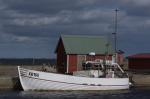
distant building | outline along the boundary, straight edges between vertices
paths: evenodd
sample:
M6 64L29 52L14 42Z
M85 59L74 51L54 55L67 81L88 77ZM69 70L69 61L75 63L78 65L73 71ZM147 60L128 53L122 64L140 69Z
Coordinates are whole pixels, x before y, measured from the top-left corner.
M128 57L128 65L129 69L138 70L145 70L150 69L150 53L140 53L138 54L133 55L129 56Z
M108 42L107 38L102 36L90 36L72 35L61 35L61 36L58 42L55 52L57 55L57 71L60 73L72 73L74 71L82 70L82 63L86 61L99 59L103 60L107 59L108 60L112 60L113 51L112 44ZM117 56L121 57L123 56L119 55ZM94 55L89 55L91 54L96 54Z

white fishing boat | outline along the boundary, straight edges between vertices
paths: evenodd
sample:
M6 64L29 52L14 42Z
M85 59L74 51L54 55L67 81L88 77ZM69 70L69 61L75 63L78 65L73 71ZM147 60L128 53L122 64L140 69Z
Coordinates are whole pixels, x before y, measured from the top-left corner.
M128 89L129 87L129 77L117 63L113 63L109 61L105 62L105 64L101 63L103 62L91 61L86 61L84 65L84 69L81 71L77 71L72 74L74 75L61 74L46 72L31 70L23 68L22 69L19 65L18 68L19 76L22 87L24 91L33 90L115 90Z

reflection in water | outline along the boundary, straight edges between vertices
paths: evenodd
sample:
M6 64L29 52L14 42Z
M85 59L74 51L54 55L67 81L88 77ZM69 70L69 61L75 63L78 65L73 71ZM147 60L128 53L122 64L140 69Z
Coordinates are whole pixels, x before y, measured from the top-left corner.
M26 91L15 92L17 91L9 92L2 92L1 90L0 95L0 99L92 99L90 98L95 99L150 99L150 88L144 89L146 88L137 88L135 89L136 88L129 90L112 91L54 91L42 92L44 91L40 92L31 91L25 92Z

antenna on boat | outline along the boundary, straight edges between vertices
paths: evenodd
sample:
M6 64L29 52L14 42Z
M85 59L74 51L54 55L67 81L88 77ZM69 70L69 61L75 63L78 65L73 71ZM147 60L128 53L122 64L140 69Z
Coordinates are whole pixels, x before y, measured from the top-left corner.
M115 62L117 62L117 56L116 58L117 54L116 56L117 52L117 27L118 23L117 25L118 21L117 23L118 11L119 11L116 7L115 12L115 22L114 26L115 24L114 31L112 34L114 35L114 41L115 51L115 55L114 53L115 57Z
M105 46L106 46L105 58L105 62L106 61L109 55L109 51L108 53L109 49L109 41L107 39L107 42Z

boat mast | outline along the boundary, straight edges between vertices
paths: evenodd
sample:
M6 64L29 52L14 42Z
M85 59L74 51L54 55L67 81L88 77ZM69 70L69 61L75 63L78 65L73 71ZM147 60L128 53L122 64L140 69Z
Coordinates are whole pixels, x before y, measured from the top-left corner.
M114 36L114 42L115 50L114 54L115 58L115 62L117 62L117 24L118 26L117 22L118 24L117 20L118 12L120 10L116 9L115 10L115 22L114 33L112 33Z

